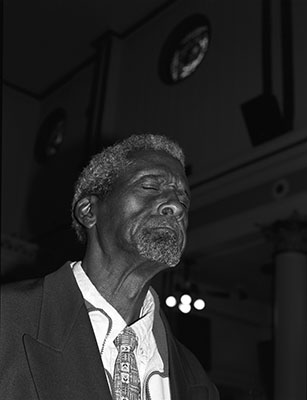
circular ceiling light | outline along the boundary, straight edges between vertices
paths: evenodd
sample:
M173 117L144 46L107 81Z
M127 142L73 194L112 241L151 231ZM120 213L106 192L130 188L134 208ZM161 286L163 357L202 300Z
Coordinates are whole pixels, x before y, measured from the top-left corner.
M188 294L183 294L180 299L181 303L184 304L190 304L192 301L192 299L190 295Z
M189 313L191 310L191 305L189 304L184 304L180 303L178 307L181 312L185 314Z
M202 62L208 50L210 41L210 27L208 19L204 15L196 14L186 18L178 25L173 30L168 37L161 51L159 62L159 74L163 82L170 84L177 83L187 78L193 74Z
M204 309L205 307L205 302L204 300L199 298L200 299L196 299L193 305L194 305L194 308L200 311Z
M58 152L63 143L65 134L66 115L66 111L62 108L58 108L47 115L42 123L39 130L36 140L34 151L36 161L40 163L44 163L55 156Z
M165 301L166 305L171 308L176 306L177 302L176 298L173 296L168 296Z

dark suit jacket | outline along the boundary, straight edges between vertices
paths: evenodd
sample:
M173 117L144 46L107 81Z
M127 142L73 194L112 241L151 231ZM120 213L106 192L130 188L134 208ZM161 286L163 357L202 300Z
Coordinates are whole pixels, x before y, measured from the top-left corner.
M77 285L69 264L67 262L63 267L43 278L5 284L1 289L0 370L0 400L111 400L111 396L95 338L82 295ZM212 400L218 399L218 392L195 357L174 338L163 316L162 318L167 340L169 373L172 400ZM155 333L159 335L159 326Z

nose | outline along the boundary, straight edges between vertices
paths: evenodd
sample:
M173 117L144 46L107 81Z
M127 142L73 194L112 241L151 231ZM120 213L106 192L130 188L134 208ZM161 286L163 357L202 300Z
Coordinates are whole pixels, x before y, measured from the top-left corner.
M174 204L162 204L160 208L160 213L163 215L176 215L178 213L177 208Z
M178 199L174 197L174 198L166 200L160 204L158 210L160 214L160 215L169 216L173 216L180 220L184 217L185 213L185 209Z

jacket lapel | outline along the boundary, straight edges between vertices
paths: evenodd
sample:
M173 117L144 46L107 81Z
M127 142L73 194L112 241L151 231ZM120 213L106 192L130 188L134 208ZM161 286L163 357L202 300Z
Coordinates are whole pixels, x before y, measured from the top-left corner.
M182 364L182 360L179 356L177 346L175 342L169 325L167 320L162 311L160 311L161 318L163 323L166 334L168 354L167 364L165 360L163 365L169 364L169 370L170 386L171 396L172 400L187 400L187 391L188 385L185 372Z
M166 317L160 307L159 299L155 291L151 289L155 303L155 312L153 330L154 335L160 355L163 361L165 375L169 376L171 397L172 400L185 400L192 397L187 395L188 393L188 384L182 360L178 352L178 348Z
M173 335L167 320L162 310L160 311L161 321L163 323L166 334L168 353L169 372L171 399L174 400L184 400L188 399L199 400L208 400L209 398L209 384L212 386L199 363L192 354L187 359L187 353L177 341ZM218 399L218 396L212 396L210 398L214 398Z
M24 334L24 344L28 361L38 396L42 400L53 400L57 398L62 398L66 400L83 400L87 398L93 400L100 399L111 400L111 396L95 338L83 299L68 262L62 268L44 278L43 298L42 302L38 334L36 338Z

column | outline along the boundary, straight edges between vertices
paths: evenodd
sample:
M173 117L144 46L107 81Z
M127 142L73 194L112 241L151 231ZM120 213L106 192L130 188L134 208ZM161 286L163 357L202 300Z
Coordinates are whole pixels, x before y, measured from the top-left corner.
M289 219L277 221L264 229L264 233L272 240L275 246L275 293L274 318L274 400L306 400L306 339L307 331L306 326L307 314L306 303L307 259L306 255L307 245L307 221L295 212Z

